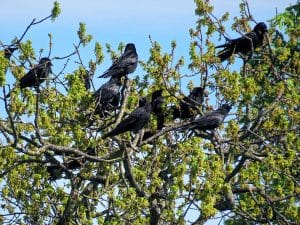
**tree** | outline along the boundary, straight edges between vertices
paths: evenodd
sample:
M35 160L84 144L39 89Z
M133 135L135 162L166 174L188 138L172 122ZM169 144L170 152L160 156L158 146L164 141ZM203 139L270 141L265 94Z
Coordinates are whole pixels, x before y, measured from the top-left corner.
M299 224L300 167L299 114L299 44L297 38L299 34L299 2L272 20L262 48L255 49L251 59L243 55L231 57L229 62L220 63L212 40L217 34L221 38L226 36L224 24L230 16L226 13L219 19L213 15L213 7L209 1L196 0L197 27L190 30L192 41L190 45L190 63L188 67L192 76L200 79L202 88L209 94L199 107L198 115L214 110L212 106L230 103L233 107L224 124L216 130L187 133L180 128L188 124L190 120L174 121L171 108L184 98L180 90L181 70L185 65L184 58L175 59L176 41L172 42L170 53L163 53L160 44L152 40L149 59L139 64L146 74L133 80L124 79L120 109L104 117L94 114L96 103L92 93L85 88L85 78L92 75L103 59L102 45L96 41L94 59L90 59L88 69L81 62L75 71L63 71L50 77L39 89L21 89L16 85L6 85L5 74L7 66L18 81L39 59L30 40L22 41L31 27L49 19L54 20L60 13L59 4L55 2L51 15L39 21L33 20L22 36L12 41L12 45L18 47L18 54L14 53L10 61L0 54L0 79L2 88L1 103L3 110L0 122L0 137L1 201L0 220L2 224L193 224L202 224L217 215L224 219L226 224ZM143 131L137 134L124 133L112 138L102 139L102 135L115 127L122 118L138 106L138 96L150 97L153 92L163 88L165 127L160 130L156 129L157 118L153 115L145 130L153 134L142 140ZM253 20L247 1L240 3L241 16L234 18L232 29L242 33L250 32ZM87 33L85 25L81 23L78 32L79 41L73 52L64 57L49 56L53 63L57 60L68 62L74 55L81 61L80 50L90 43L92 36ZM122 53L125 45L121 42L118 51L113 51L110 45L105 45L113 60ZM234 65L241 59L243 63L239 70ZM194 88L191 81L189 88ZM5 97L10 90L10 97ZM52 38L49 34L51 47Z

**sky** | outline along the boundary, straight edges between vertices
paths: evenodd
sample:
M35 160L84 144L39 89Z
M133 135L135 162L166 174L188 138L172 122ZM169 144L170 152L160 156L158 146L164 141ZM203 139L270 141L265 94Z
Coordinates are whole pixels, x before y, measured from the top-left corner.
M149 55L150 42L148 38L151 34L152 40L157 41L162 45L164 51L170 52L170 44L172 40L176 40L177 44L177 49L175 53L177 57L184 56L188 60L188 53L190 40L189 29L195 27L195 22L197 18L194 13L195 5L193 0L90 0L86 1L80 0L75 1L69 0L61 0L60 2L62 13L53 23L49 20L32 27L26 35L24 40L31 39L37 52L41 48L45 49L45 56L48 52L48 33L53 34L53 45L51 57L58 56L64 56L73 51L73 43L78 43L77 32L80 22L86 22L87 32L93 36L93 42L98 41L104 46L105 43L110 43L115 50L120 42L128 43L131 42L135 43L140 60L147 60ZM41 1L37 0L2 0L0 22L3 32L0 33L0 39L2 43L9 44L14 37L20 37L33 18L41 19L49 15L53 5L53 0L45 0ZM292 3L296 3L296 0L248 0L251 10L256 21L265 21L275 16L277 11L281 12ZM231 18L239 15L238 1L234 0L212 0L212 5L216 8L214 12L216 16L221 15L227 11L231 12ZM87 66L90 58L93 57L93 51L94 43L81 51L84 64ZM96 75L101 75L111 64L111 60L107 54L104 61L97 69ZM57 74L61 69L64 62L53 62L54 66L53 71ZM95 87L97 88L106 80L94 78ZM142 75L143 71L139 67L132 76ZM71 72L76 68L71 64L66 68L66 72ZM234 37L239 34L232 32L228 28L227 32ZM8 82L12 83L15 80L8 76Z
M148 36L151 35L153 41L157 41L163 46L163 50L169 52L171 40L175 40L178 46L176 52L177 57L184 56L188 60L188 51L190 42L189 29L195 27L195 23L197 18L194 13L195 7L194 1L190 0L76 0L61 0L60 2L62 13L53 23L49 20L32 27L26 35L24 40L31 39L37 53L41 47L45 49L47 56L48 52L48 33L53 34L53 47L51 57L59 56L63 56L73 51L73 43L78 43L77 32L80 22L86 23L88 33L93 36L93 42L99 41L104 47L105 43L110 43L115 50L120 42L128 43L131 42L135 43L140 60L148 60L149 54L150 42ZM9 44L14 37L20 37L33 18L41 19L49 15L53 6L53 0L2 0L0 20L1 27L0 40L3 44ZM256 21L266 21L275 16L277 12L283 12L285 8L291 4L296 2L296 0L248 0L251 11ZM215 8L214 13L217 16L221 15L228 11L230 12L230 17L239 16L239 9L238 5L239 1L233 0L211 0L212 4ZM89 58L94 57L92 49L94 45L92 44L89 48L82 50L83 62L87 67ZM101 75L111 64L111 60L107 54L104 61L97 69L96 75ZM56 62L55 60L53 70L55 74L61 70L63 62ZM97 88L107 80L94 77L94 81L95 87ZM234 37L240 35L232 31L227 26L227 32ZM66 69L67 72L71 72L76 68L70 64ZM218 224L219 220L210 220L206 225ZM144 73L139 67L136 72L131 77ZM12 75L8 74L7 82L13 82ZM190 215L191 220L196 219L195 215Z

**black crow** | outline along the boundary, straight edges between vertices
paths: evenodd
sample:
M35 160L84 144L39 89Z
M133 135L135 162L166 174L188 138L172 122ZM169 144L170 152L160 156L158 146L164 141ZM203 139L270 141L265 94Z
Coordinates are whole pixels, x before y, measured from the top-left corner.
M13 52L18 49L14 47L7 47L9 48L5 48L3 52L4 53L4 57L9 61ZM5 66L5 75L7 71L9 65L7 61L7 64Z
M49 74L53 72L52 71L51 68L52 64L49 58L48 58L45 57L40 59L39 64L34 66L34 68L30 70L27 74L20 79L19 83L19 87L22 88L38 86L45 81Z
M96 105L95 114L99 114L102 116L106 116L109 111L116 109L119 105L121 96L120 89L122 83L121 82L121 77L111 77L111 78L108 82L104 84L94 93L94 97L96 101Z
M152 93L152 112L157 118L157 130L161 130L162 129L164 125L164 121L165 117L162 106L163 102L164 104L165 99L162 95L162 90L157 90Z
M88 70L85 70L86 74L85 72L84 77L85 86L86 90L89 90L91 88L91 84L93 77L93 72Z
M252 31L239 38L235 39L229 39L225 44L215 47L218 48L225 48L219 52L217 56L220 58L221 62L222 62L229 58L231 55L239 53L246 54L250 53L250 57L251 56L254 49L262 45L263 43L264 34L267 32L267 27L265 23L261 22L256 25Z
M204 95L204 91L202 87L197 87L193 88L189 95L184 97L183 100L181 100L178 107L173 107L173 119L178 119L176 118L185 119L189 119L195 116L196 116L199 106L203 101Z
M123 133L127 131L131 131L135 133L138 133L148 122L150 118L150 115L152 111L152 106L149 102L145 102L141 101L139 102L140 106L134 110L131 114L117 125L116 128L104 135L103 134L103 138L115 136L119 134Z
M18 49L14 47L7 47L9 48L5 48L4 51L4 57L9 60L14 51Z
M211 112L209 112L197 118L190 123L179 129L182 130L201 130L199 131L211 130L215 129L221 125L231 109L231 106L227 104L223 104L220 108Z
M51 68L52 64L49 58L45 57L40 59L39 64L36 65L23 76L19 81L19 87L22 89L28 87L37 87L46 80L46 79L52 71ZM10 93L12 92L9 92L6 96L6 98L10 97Z
M62 163L65 169L69 170L73 170L78 169L84 165L86 161L86 160L83 156L80 156L76 157L71 157L67 160ZM63 167L58 165L57 163L52 163L51 165L47 165L46 168L48 173L49 173L51 181L52 180L56 180L62 178L63 173L66 172L63 168ZM96 152L95 148L89 147L86 150L86 154L93 156L96 156Z
M70 159L68 159L65 163L64 161L64 165L69 169L72 170L77 169L84 165L84 164L86 161L86 160L83 156L79 156L77 157L70 157ZM91 147L88 147L86 151L86 154L93 156L96 156L97 152L96 154L96 149Z
M138 60L138 54L137 56L135 45L131 43L130 43L126 45L124 53L120 56L120 58L113 62L112 66L100 76L98 76L102 78L113 77L120 77L125 76L130 73L133 73L135 70L137 66Z

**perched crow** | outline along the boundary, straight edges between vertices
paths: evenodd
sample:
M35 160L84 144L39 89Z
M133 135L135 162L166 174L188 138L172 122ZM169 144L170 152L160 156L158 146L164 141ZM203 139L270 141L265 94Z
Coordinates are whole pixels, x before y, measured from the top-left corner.
M86 74L85 72L84 77L85 86L86 90L89 90L91 88L91 84L93 77L93 72L88 70L85 70Z
M131 114L117 125L116 128L104 135L103 134L103 138L115 136L119 134L123 133L127 131L131 131L135 133L138 133L148 122L150 118L150 115L152 111L152 106L153 105L148 102L140 101L139 104L140 106L134 110Z
M252 31L239 38L235 39L229 39L225 44L215 47L218 48L225 48L219 52L217 56L221 59L221 63L222 62L229 58L231 55L239 53L246 54L250 53L250 57L252 55L252 51L256 48L262 45L263 43L264 34L267 32L267 27L265 23L261 22L256 25Z
M165 117L162 107L163 102L164 104L165 99L162 95L162 90L157 90L152 93L152 112L157 118L157 130L161 130L162 129L164 125L164 121Z
M121 84L121 77L111 77L111 78L108 82L104 84L94 93L94 97L96 101L96 105L95 114L99 114L102 116L106 116L108 112L117 108L120 102L121 95L120 90Z
M122 54L120 58L113 62L112 66L100 76L98 76L102 78L113 77L120 77L125 76L130 73L133 73L135 70L137 66L138 60L138 54L137 56L135 45L131 43L130 43L126 45L124 53Z
M7 47L9 48L5 48L3 52L4 53L4 57L9 61L13 52L18 49L13 47ZM5 66L5 74L6 74L9 64L7 61L7 64Z
M69 160L64 161L62 164L66 169L71 170L79 169L81 167L85 164L86 160L83 156L79 156L77 157L71 157L67 159ZM50 165L47 165L46 169L50 176L51 181L52 180L56 180L62 178L63 173L66 172L63 168L62 166L59 166L58 162L54 162ZM94 148L90 147L89 146L86 150L86 153L89 155L94 156L96 155L96 151Z
M9 60L14 51L18 49L14 47L9 47L5 49L4 50L4 57Z
M80 157L72 157L63 164L67 167L67 168L71 170L80 168L86 161L86 159L82 156L78 156ZM93 156L96 156L96 152L95 148L89 147L88 147L86 151L86 154Z
M46 79L51 72L52 74L52 72L51 68L52 64L49 58L43 57L45 58L41 58L38 65L36 65L22 77L19 81L19 87L22 89L28 87L37 87L46 80ZM6 98L10 97L10 93L12 92L9 92L6 96Z
M187 130L185 129L192 130L199 130L203 131L208 130L212 130L220 126L223 122L225 118L228 114L231 109L231 106L227 104L224 104L218 109L211 112L206 113L206 114L197 118L190 123L179 129L183 130Z
M34 68L30 70L27 74L20 79L19 84L20 88L22 88L38 86L45 81L49 74L53 72L52 71L51 68L52 64L49 58L48 58L45 57L40 59L39 64L34 66Z
M193 117L196 116L198 109L199 105L203 102L204 95L204 91L202 87L195 87L190 93L189 95L184 97L183 100L180 101L179 106L180 107L174 107L173 110L173 119L178 119L176 118L184 119L188 119Z

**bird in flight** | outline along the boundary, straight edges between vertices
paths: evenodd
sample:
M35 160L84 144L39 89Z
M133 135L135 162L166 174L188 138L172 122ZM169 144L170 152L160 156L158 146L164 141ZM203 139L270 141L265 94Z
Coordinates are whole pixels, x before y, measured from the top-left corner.
M100 78L117 77L127 76L129 73L133 73L137 67L138 59L138 57L135 46L133 43L128 43L125 48L124 53L117 60L113 62L112 66L110 66L108 70L104 72L100 77L99 75Z
M224 61L234 54L236 54L240 53L245 55L250 53L249 59L251 57L254 49L262 45L263 43L264 35L267 31L267 27L265 23L261 22L256 25L252 31L239 38L235 39L231 39L227 40L225 44L217 46L215 47L218 48L223 48L223 50L219 51L217 55L220 59L222 63Z

